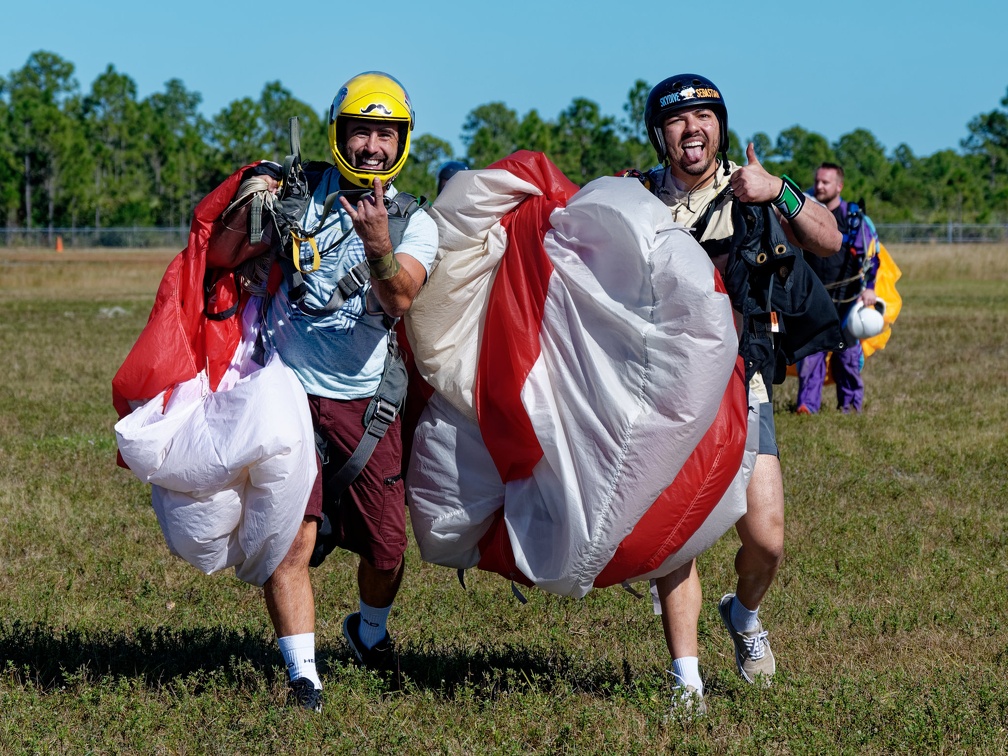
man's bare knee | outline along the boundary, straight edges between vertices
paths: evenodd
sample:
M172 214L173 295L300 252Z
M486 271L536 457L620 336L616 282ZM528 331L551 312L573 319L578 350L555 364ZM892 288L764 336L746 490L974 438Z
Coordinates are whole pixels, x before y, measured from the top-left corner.
M304 518L287 553L274 572L274 577L279 573L284 574L293 570L307 569L314 549L318 524L313 518Z

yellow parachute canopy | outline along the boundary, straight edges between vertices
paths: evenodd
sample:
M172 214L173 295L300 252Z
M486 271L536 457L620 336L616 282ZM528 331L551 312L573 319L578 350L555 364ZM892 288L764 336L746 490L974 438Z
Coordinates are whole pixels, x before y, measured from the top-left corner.
M884 316L886 327L881 333L873 337L861 341L862 350L866 359L873 353L884 348L891 335L891 326L897 318L901 310L902 300L896 288L896 283L901 276L900 270L881 242L873 240L867 253L869 257L875 254L879 256L879 265L876 276L875 285L875 291L877 296L885 301L886 305Z

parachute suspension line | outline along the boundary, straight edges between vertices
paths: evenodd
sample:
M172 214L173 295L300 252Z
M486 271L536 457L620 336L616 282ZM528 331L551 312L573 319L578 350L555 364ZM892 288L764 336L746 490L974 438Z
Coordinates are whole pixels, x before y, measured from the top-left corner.
M264 194L263 199L264 203L267 208L272 208L274 197L272 193L268 191L269 185L265 177L257 176L252 176L242 181L240 186L236 195L222 216L234 207L241 203L244 198L252 194Z
M511 581L511 590L513 594L522 605L527 604L527 599L521 591L517 586L514 581Z
M644 595L638 591L627 581L623 581L620 586L627 592L633 596L638 599L645 599Z

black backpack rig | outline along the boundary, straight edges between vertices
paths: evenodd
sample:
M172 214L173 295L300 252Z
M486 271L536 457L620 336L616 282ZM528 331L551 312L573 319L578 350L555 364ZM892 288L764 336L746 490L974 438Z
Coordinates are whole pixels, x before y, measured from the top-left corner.
M806 263L802 254L787 238L771 205L742 202L734 195L729 185L709 203L691 230L698 241L709 224L716 209L728 201L734 230L732 237L700 242L710 257L728 253L724 276L724 282L735 309L742 314L740 353L746 361L746 376L748 380L756 370L762 373L766 385L783 382L787 366L812 353L842 348L843 338L835 310L822 284Z

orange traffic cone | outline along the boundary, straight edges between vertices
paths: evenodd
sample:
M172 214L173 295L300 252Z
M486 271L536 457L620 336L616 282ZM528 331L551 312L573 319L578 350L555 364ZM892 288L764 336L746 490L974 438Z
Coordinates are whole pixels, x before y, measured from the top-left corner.
M63 241L61 235L57 235L56 240L55 248L56 252L63 252Z

